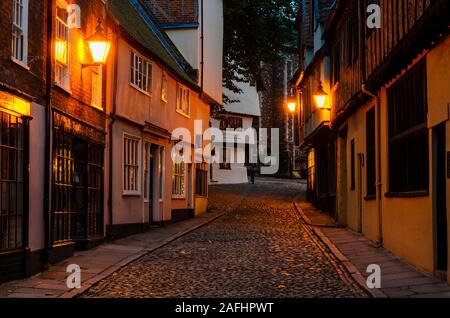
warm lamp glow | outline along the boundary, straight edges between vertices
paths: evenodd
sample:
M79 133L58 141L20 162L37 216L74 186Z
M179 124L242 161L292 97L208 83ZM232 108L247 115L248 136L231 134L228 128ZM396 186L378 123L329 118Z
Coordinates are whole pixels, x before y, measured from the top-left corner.
M297 96L290 94L292 95L288 96L287 103L288 110L292 113L295 112L297 104L296 97Z
M288 108L290 112L294 112L296 108L296 103L294 102L288 102Z
M92 56L94 63L101 64L105 64L111 47L111 43L108 41L88 41L89 46Z
M322 83L320 82L318 90L314 93L313 98L314 96L314 100L318 108L323 109L325 106L326 100L328 95L323 89Z
M322 95L314 95L314 99L316 104L318 108L324 108L326 100L326 96Z
M61 63L66 65L67 63L67 42L65 41L57 40L55 44L55 57L57 61Z
M88 43L94 64L92 65L105 64L111 47L111 43L108 39L104 33L101 19L98 20L98 25L94 34L85 40ZM85 65L88 66L90 65Z

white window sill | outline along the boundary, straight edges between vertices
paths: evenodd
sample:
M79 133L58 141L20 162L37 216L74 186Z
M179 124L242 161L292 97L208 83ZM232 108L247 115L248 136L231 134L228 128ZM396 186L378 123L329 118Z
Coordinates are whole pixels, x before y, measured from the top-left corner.
M188 118L189 119L191 118L189 114L187 114L182 111L177 109L176 112L184 117Z
M30 71L30 68L26 63L19 60L13 57L11 57L11 61L20 66L28 71Z
M172 199L177 200L183 200L187 198L183 195L172 195Z
M131 83L130 82L130 86L143 94L149 96L147 97L151 97L151 93L146 91Z
M121 194L125 197L137 197L141 196L141 193L138 191L125 191Z

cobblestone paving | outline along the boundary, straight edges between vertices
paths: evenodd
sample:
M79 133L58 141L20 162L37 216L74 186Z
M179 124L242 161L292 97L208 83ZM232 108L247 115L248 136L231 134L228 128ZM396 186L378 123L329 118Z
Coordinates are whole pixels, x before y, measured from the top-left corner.
M324 246L315 239L301 222L292 202L293 198L303 186L296 182L276 180L258 180L257 185L217 186L210 190L210 204L213 209L228 210L227 214L214 222L183 237L175 242L152 253L129 265L89 290L83 297L275 297L366 297L365 293L356 285L336 262L334 258L327 253Z

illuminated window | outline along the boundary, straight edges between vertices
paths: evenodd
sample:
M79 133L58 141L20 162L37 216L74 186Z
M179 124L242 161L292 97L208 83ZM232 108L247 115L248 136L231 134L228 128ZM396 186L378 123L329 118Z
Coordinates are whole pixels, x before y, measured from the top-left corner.
M177 100L176 107L177 111L178 111L186 115L190 115L190 96L189 89L179 84L177 86Z
M97 108L102 109L102 66L93 66L92 69L92 105Z
M149 93L150 91L152 76L152 65L148 60L132 51L131 56L131 78L130 82L133 87L145 93Z
M22 63L27 64L28 35L28 0L13 0L13 16L12 39L12 58L17 61Z
M138 138L127 135L124 135L123 140L123 190L124 194L139 194L139 151L140 139Z
M59 7L57 8L56 25L56 31L55 54L56 64L55 66L56 70L55 77L56 83L60 86L66 89L70 89L70 73L69 62L70 58L69 54L70 38L69 29L67 23L68 18L68 14L65 8Z
M184 198L185 196L185 164L182 156L176 156L173 166L173 170L172 191L172 196L175 198Z
M167 72L163 71L162 75L161 90L161 100L165 102L169 101L168 100L168 77Z

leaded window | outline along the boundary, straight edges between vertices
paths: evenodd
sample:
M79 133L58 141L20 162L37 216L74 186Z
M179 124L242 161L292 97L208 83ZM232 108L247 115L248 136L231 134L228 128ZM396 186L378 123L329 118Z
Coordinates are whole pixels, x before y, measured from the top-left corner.
M427 99L427 87L426 62L423 58L388 89L389 158L389 192L393 193L402 192L406 192L429 191L429 153L427 119L428 108Z
M24 232L25 228L24 211L24 183L25 179L24 175L25 171L24 158L25 128L23 120L19 117L4 112L0 112L0 190L0 251L16 250L24 248Z

